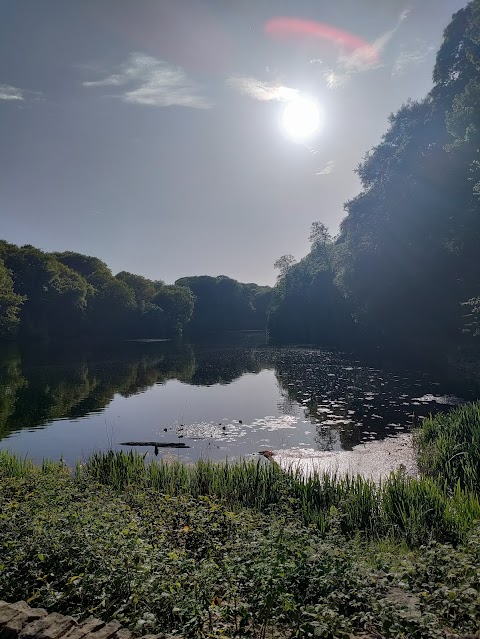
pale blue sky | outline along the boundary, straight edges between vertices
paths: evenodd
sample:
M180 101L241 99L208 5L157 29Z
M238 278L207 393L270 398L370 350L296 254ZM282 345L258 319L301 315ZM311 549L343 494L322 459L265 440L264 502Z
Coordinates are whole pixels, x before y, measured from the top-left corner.
M169 282L190 274L228 275L243 281L274 283L273 261L286 252L301 258L308 250L308 231L311 221L322 220L335 232L343 216L343 203L358 192L359 186L353 170L369 147L377 143L387 124L387 116L409 98L421 98L430 88L435 54L452 13L467 3L460 0L314 0L0 0L0 238L19 244L32 244L46 250L73 250L101 257L115 272L126 270ZM265 21L280 15L322 22L350 32L377 47L379 64L357 64L350 52L340 51L334 43L323 40L274 41L264 32ZM279 86L310 94L322 106L324 128L304 145L286 137L279 122L286 103L277 99Z

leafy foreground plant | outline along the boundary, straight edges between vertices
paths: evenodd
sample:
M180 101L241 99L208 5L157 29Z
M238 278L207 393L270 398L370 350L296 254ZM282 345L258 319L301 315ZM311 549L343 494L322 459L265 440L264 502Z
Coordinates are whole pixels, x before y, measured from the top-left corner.
M354 535L360 532L367 537L393 536L406 541L411 545L419 545L430 539L455 543L463 539L475 522L480 519L480 504L477 496L457 488L453 494L433 480L426 478L416 479L408 478L401 473L393 474L380 486L359 476L353 478L317 473L305 478L297 472L283 472L278 465L259 461L243 461L220 464L208 461L200 461L193 466L177 462L161 462L145 463L144 457L134 452L111 452L94 454L83 468L77 468L77 472L119 490L129 487L152 489L171 495L208 496L221 499L231 508L247 507L263 513L267 508L294 510L302 524L315 526L321 534L339 528L345 535Z
M85 618L92 614L105 620L116 619L139 634L163 631L186 637L306 637L345 638L367 631L372 636L428 638L444 637L446 632L473 632L479 620L478 574L480 539L474 531L460 548L431 542L414 551L393 537L368 542L366 536L344 537L339 509L332 507L326 531L305 523L299 500L292 496L263 508L229 507L225 499L185 494L171 495L148 486L115 488L101 484L82 469L74 476L60 464L45 464L43 468L6 462L5 455L0 460L0 597L10 601L24 599L35 605Z
M480 494L480 402L461 406L444 414L439 414L424 421L414 438L418 453L418 461L422 472L447 483L450 488L454 489L457 485Z

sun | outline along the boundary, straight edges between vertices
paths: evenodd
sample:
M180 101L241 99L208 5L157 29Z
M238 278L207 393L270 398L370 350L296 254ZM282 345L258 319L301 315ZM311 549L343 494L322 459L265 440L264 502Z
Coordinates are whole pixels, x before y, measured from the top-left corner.
M285 132L292 139L302 141L312 137L321 125L321 112L319 106L313 99L305 97L296 97L287 103L284 109L282 117L282 125Z

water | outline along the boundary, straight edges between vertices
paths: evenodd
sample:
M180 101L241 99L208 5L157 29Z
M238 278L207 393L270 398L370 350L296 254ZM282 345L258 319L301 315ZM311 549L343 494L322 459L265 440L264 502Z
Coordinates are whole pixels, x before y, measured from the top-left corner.
M480 398L480 389L475 382L462 379L452 371L419 372L405 367L380 365L348 355L310 348L268 347L262 334L238 334L213 342L175 344L168 342L127 342L108 347L33 346L20 348L13 345L0 350L0 449L8 449L39 461L43 458L63 459L70 464L82 460L95 450L122 449L121 443L128 441L150 441L182 443L185 449L159 449L159 456L166 455L192 460L202 457L221 459L255 455L261 450L312 449L323 451L350 450L357 444L396 435L409 430L428 414L450 409L452 405ZM139 449L154 458L153 446Z

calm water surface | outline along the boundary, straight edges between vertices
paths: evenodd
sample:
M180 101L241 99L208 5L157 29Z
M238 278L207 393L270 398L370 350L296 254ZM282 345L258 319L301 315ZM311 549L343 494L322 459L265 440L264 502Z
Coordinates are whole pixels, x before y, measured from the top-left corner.
M360 443L391 436L409 430L425 416L480 397L480 389L475 381L461 378L458 372L437 369L432 371L374 363L349 355L310 348L268 347L262 334L239 334L210 343L130 342L110 347L84 347L37 346L23 349L13 345L0 351L0 449L8 449L37 460L62 457L70 464L87 457L92 451L111 448L122 449L121 441L181 442L189 447L184 449L160 449L159 455L173 455L192 460L202 457L221 459L253 455L264 449L305 448L319 450L347 450ZM137 449L154 458L154 450L150 447Z

